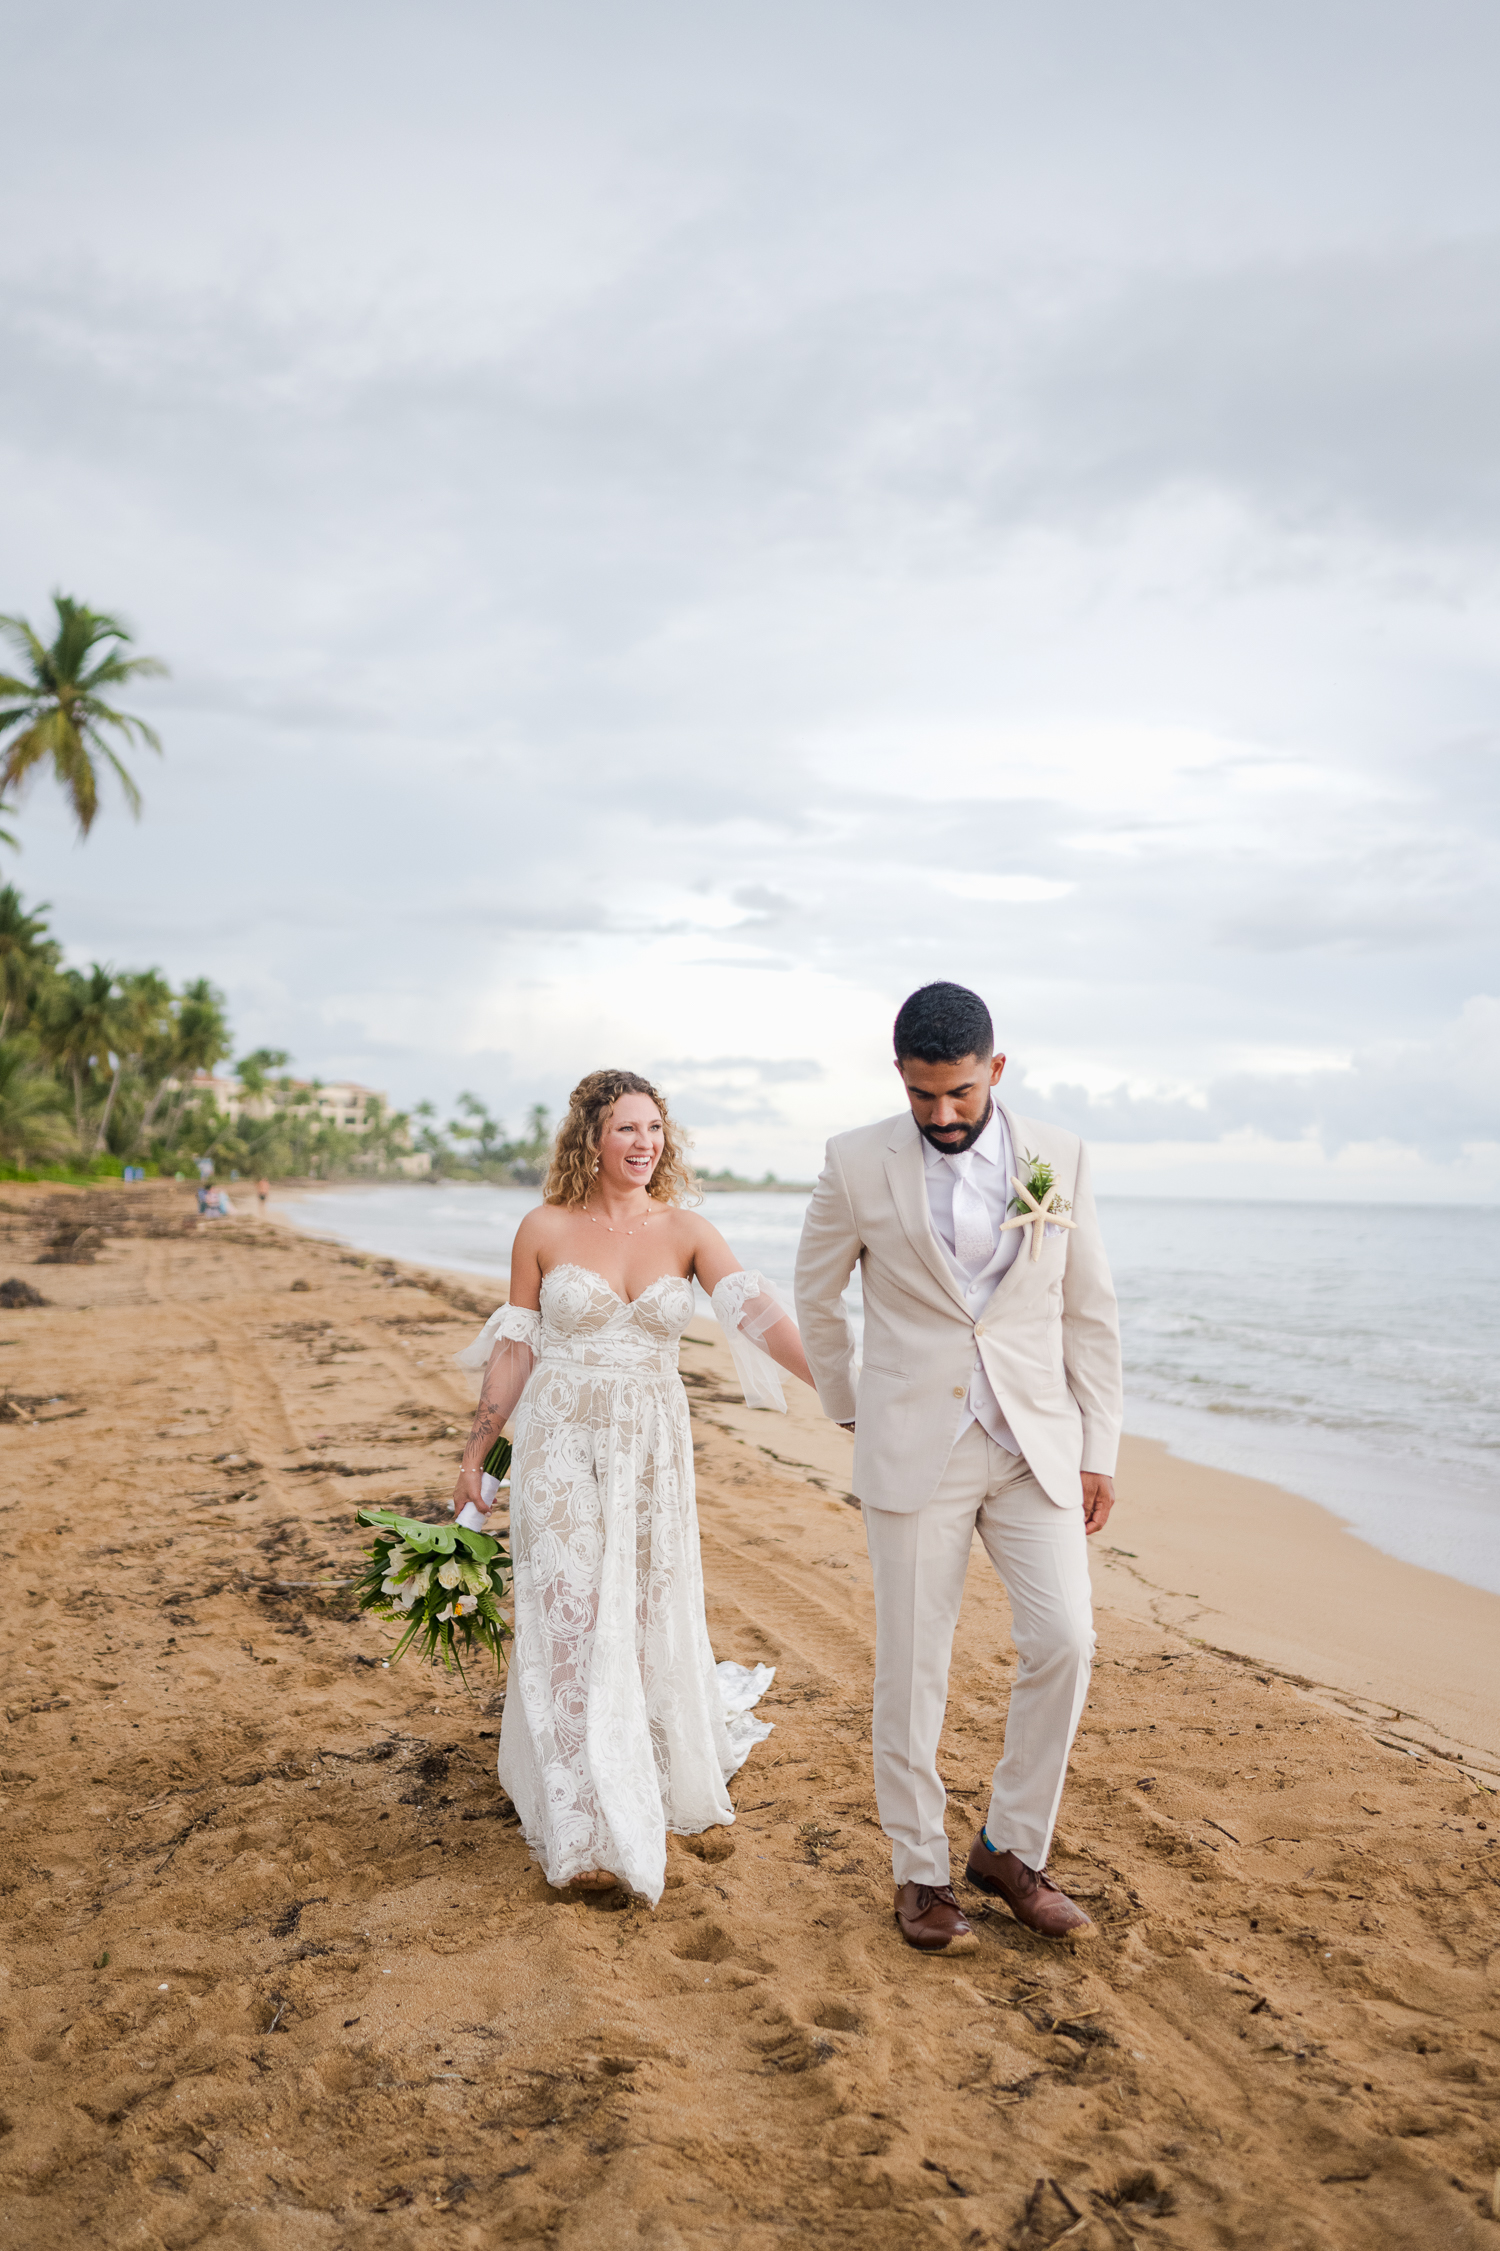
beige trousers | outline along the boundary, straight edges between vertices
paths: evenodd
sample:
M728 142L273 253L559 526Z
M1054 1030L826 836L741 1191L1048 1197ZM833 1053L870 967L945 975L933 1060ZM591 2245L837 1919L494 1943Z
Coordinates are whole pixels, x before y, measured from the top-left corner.
M875 1790L883 1829L892 1842L895 1880L938 1886L950 1881L944 1790L935 1763L945 1712L952 1645L973 1538L976 1531L1009 1595L1018 1663L985 1828L997 1851L1012 1851L1033 1870L1044 1867L1066 1776L1068 1757L1086 1696L1094 1647L1090 1582L1082 1508L1061 1508L1049 1500L1026 1465L972 1424L957 1441L932 1501L910 1513L863 1509L874 1580L877 1634L873 1729Z

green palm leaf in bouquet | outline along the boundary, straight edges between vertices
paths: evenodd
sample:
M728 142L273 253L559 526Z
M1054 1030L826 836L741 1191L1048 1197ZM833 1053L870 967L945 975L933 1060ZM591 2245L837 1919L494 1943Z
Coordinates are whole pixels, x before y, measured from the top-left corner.
M406 1628L389 1661L394 1664L414 1642L430 1661L440 1657L446 1668L464 1674L463 1657L486 1651L500 1668L504 1661L504 1645L513 1632L500 1610L510 1572L510 1556L494 1536L453 1523L423 1523L388 1509L368 1508L358 1511L358 1522L377 1531L356 1591L359 1609Z

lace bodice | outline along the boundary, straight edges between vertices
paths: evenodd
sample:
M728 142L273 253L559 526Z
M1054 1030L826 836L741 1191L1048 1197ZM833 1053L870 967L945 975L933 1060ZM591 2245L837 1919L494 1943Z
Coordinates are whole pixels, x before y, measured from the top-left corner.
M625 1299L595 1270L567 1262L550 1269L541 1282L539 1311L506 1305L496 1311L472 1345L458 1356L461 1365L483 1370L497 1344L507 1340L528 1349L539 1362L567 1361L586 1366L658 1374L676 1371L678 1343L694 1312L693 1284L676 1275L657 1278L633 1302ZM780 1312L757 1275L735 1275L720 1285L714 1296L714 1311L733 1335L742 1323L755 1334L750 1311L764 1303L778 1319Z
M552 1268L542 1280L538 1356L543 1361L561 1356L594 1366L676 1369L678 1340L694 1313L692 1282L674 1275L657 1279L633 1301L624 1300L600 1274L581 1266L566 1264Z

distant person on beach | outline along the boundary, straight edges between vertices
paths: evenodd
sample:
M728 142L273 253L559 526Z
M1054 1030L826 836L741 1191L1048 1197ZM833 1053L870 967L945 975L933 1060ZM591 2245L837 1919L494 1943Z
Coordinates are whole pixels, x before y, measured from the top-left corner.
M770 1727L752 1714L771 1672L715 1662L706 1627L688 1405L678 1366L679 1337L693 1316L695 1278L710 1296L750 1404L786 1408L775 1364L812 1384L797 1329L760 1275L743 1270L718 1231L684 1205L694 1186L664 1100L644 1077L600 1069L579 1082L557 1137L542 1204L524 1217L513 1244L509 1299L458 1360L485 1377L454 1494L454 1512L477 1524L486 1512L482 1468L512 1413L511 1512L515 1620L497 1770L550 1885L602 1891L623 1884L655 1904L664 1889L667 1833L692 1835L735 1820L726 1785Z
M1058 1127L1009 1112L992 1095L1005 1067L984 1001L961 985L934 983L909 996L894 1022L895 1059L908 1106L899 1116L834 1137L804 1223L796 1270L796 1309L825 1411L855 1433L852 1485L862 1507L877 1606L872 1758L881 1823L893 1846L896 1921L909 1946L943 1955L978 1947L951 1887L943 1785L937 1767L953 1636L975 1532L1008 1591L1019 1660L987 1816L967 1855L966 1880L1005 1902L1025 1928L1052 1937L1092 1926L1045 1872L1070 1751L1088 1689L1094 1644L1086 1539L1108 1521L1123 1410L1118 1315L1081 1141ZM842 1294L859 1264L866 1322L860 1372Z
M256 1193L261 1210L264 1211L267 1203L270 1191L270 1185L268 1180L263 1177L256 1181Z

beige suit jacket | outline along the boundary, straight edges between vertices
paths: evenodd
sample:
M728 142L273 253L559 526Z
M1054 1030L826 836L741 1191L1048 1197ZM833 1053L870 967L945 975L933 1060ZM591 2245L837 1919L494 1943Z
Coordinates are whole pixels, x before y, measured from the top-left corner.
M803 1228L796 1269L796 1313L821 1402L831 1419L856 1422L853 1482L860 1502L894 1512L914 1512L932 1498L963 1419L976 1346L1010 1427L1041 1487L1059 1507L1082 1505L1081 1471L1114 1474L1123 1410L1117 1303L1099 1231L1084 1145L1075 1135L1004 1109L1014 1151L1048 1159L1077 1226L1048 1237L1034 1263L1030 1235L977 1318L972 1315L929 1219L923 1142L910 1112L833 1138ZM862 1368L856 1368L853 1332L841 1301L856 1263L861 1267L865 1323Z

